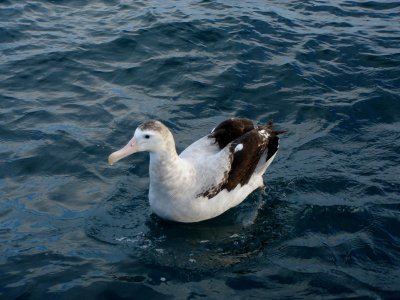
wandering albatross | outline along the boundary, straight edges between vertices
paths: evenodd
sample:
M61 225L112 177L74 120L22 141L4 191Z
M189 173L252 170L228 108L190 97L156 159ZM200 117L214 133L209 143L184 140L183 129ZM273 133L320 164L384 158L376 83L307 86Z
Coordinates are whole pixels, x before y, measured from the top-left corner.
M278 135L285 131L277 131L272 128L272 121L265 125L255 125L251 120L240 118L231 118L221 123L208 134L187 147L180 155L177 154L173 136L169 129L159 121L146 121L137 128L132 138L125 147L111 154L108 159L110 165L127 156L140 151L148 151L150 155L149 178L150 176L149 202L153 212L164 219L180 222L198 222L215 217L240 203L254 190L263 186L263 174L276 156L279 145Z

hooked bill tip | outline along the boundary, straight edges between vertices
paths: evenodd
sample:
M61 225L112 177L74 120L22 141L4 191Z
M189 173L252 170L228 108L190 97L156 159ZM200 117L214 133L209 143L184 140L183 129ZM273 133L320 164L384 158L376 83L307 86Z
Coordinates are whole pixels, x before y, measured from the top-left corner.
M111 167L114 163L114 160L112 156L112 153L108 158L108 163Z

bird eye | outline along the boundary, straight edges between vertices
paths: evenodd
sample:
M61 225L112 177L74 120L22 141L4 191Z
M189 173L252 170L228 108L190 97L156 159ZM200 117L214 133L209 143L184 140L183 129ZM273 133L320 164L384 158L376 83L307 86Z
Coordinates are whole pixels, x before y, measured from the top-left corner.
M150 138L150 135L145 135L145 138L148 139Z

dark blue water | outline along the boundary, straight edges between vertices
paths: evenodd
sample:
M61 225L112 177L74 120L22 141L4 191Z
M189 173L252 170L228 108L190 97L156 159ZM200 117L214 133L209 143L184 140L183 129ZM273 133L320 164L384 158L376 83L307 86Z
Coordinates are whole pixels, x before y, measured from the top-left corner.
M400 3L396 1L129 1L61 1L2 1L0 5L0 298L5 299L223 299L400 299ZM106 157L127 142L140 122L155 118L163 121L173 130L179 150L205 134L220 121L231 116L247 117L261 123L273 119L279 128L289 131L282 137L280 152L265 176L266 189L252 194L244 203L216 219L196 224L180 224L165 222L151 214L148 203L148 159L146 154L137 154L109 168Z

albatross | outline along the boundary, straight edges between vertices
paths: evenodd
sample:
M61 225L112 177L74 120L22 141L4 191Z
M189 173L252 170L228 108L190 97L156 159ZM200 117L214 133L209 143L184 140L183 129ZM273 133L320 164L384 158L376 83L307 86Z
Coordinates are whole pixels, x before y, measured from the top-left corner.
M108 161L111 165L123 158L140 151L146 151L150 152L149 176L150 180L149 195L149 201L152 211L161 218L168 220L187 223L203 221L220 215L229 209L239 204L253 191L264 186L263 175L277 154L279 143L278 135L284 132L273 129L272 122L261 125L254 124L251 120L240 118L232 118L222 122L207 135L194 142L178 155L176 150L174 138L170 130L162 122L155 120L147 121L138 126L128 144L108 157Z

